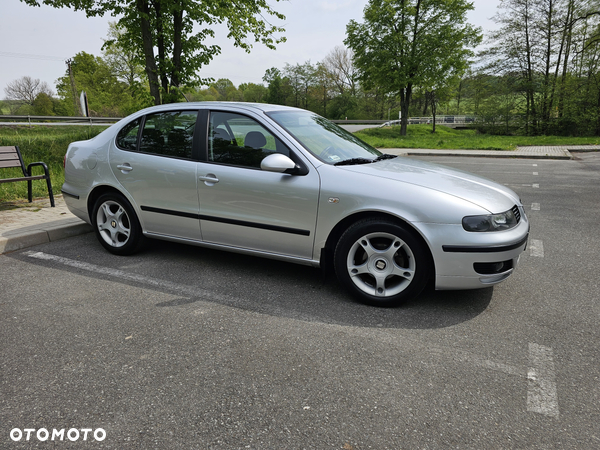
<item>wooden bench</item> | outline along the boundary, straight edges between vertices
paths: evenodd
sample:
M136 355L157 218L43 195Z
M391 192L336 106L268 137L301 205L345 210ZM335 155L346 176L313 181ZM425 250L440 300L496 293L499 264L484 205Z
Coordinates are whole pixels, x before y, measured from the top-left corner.
M21 168L23 173L23 177L11 178L0 178L0 183L24 181L28 181L28 201L32 203L32 180L38 180L45 179L47 184L50 201L52 207L55 207L54 199L48 167L44 162L38 162L30 163L26 168L19 149L17 146L0 146L0 169L7 168ZM30 169L35 166L42 166L44 170L44 175L39 175L33 176Z

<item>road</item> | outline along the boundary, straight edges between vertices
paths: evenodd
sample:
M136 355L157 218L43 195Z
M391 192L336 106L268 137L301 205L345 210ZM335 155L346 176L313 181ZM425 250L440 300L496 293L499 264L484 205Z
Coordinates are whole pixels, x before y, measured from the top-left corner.
M514 276L496 287L477 291L429 292L397 309L380 309L357 304L331 279L323 279L317 269L163 242L153 242L143 253L130 257L116 257L106 253L91 234L39 246L0 257L1 288L0 293L0 428L2 448L82 448L84 429L105 431L104 440L95 440L89 431L85 448L120 449L436 449L588 449L600 447L600 299L598 259L600 252L600 154L578 154L578 160L566 161L471 158L421 158L480 174L514 188L521 196L531 223L530 243ZM52 443L39 441L39 429L79 429L80 439ZM24 434L18 443L10 437L15 427ZM28 441L24 429L32 430Z

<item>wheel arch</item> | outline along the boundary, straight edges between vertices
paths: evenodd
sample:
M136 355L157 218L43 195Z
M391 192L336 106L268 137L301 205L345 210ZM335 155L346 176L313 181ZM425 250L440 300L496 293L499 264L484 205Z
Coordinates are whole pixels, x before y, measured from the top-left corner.
M397 216L383 212L373 211L361 211L348 216L343 219L334 226L330 233L322 250L320 265L327 272L333 269L333 258L335 248L344 231L357 222L364 219L380 219L392 222L402 226L421 242L427 251L427 255L431 269L431 273L429 274L430 282L434 282L436 269L432 251L427 241L419 231L409 222Z
M114 193L122 195L131 204L127 196L121 191L113 186L107 185L99 185L94 187L88 196L87 201L87 209L89 217L93 224L93 219L92 217L94 206L99 197L107 193Z

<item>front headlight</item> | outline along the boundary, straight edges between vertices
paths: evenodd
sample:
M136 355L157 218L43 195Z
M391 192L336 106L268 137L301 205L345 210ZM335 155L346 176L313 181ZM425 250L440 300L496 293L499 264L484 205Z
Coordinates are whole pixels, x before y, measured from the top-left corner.
M462 221L463 228L467 231L472 232L478 232L501 231L510 229L514 227L518 224L518 219L512 209L503 213L487 215L469 216L464 217Z

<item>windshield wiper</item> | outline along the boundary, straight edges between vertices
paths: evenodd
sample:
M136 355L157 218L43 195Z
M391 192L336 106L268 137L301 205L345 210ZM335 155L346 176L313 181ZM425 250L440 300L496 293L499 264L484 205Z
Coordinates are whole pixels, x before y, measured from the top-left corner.
M379 161L383 160L392 159L397 157L397 155L387 154L382 154L373 161Z
M350 165L361 164L366 164L374 162L376 160L359 157L357 158L352 158L341 161L334 163L334 166Z
M334 166L350 165L361 164L367 164L383 160L396 158L398 156L396 155L387 154L383 154L374 159L362 158L363 157L352 158L335 163Z

